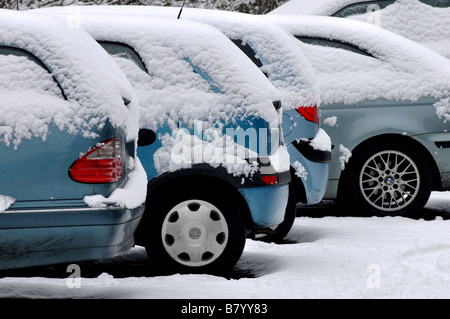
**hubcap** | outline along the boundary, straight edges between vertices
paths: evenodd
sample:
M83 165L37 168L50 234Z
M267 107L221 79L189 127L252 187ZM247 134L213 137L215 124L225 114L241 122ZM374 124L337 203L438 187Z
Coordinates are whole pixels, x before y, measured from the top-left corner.
M169 255L179 263L191 267L197 267L206 265L211 263L219 257L225 249L229 237L228 227L224 216L215 206L208 202L200 200L189 200L179 204L170 210L163 222L161 234L164 247Z
M359 180L359 185L365 199L374 207L380 210L391 212L399 210L405 207L411 203L417 195L420 185L420 177L418 169L414 162L406 155L400 152L391 150L387 150L378 153L369 158L363 166Z

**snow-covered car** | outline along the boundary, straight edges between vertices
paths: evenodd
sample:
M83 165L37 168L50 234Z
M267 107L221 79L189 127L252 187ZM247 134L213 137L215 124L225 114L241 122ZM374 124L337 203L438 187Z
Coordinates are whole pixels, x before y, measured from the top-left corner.
M262 233L273 233L273 228L283 222L288 201L290 176L289 155L281 137L280 93L249 59L222 33L210 26L183 20L127 15L89 14L87 8L78 17L80 25L108 51L129 79L137 93L141 107L138 155L147 173L148 179L147 209L136 233L136 242L145 247L152 261L165 268L183 272L218 272L232 268L243 253L246 238ZM62 13L69 21L71 15L63 8ZM38 10L56 15L57 10Z
M290 230L296 216L295 203L300 202L310 205L319 203L322 199L326 189L331 152L331 145L329 137L319 126L319 112L320 96L315 83L315 76L311 66L298 48L295 39L272 23L261 17L233 12L183 8L179 20L189 20L208 24L220 30L242 50L264 73L275 87L282 93L283 119L282 123L285 143L289 152L291 163L291 190L290 201L295 205L288 205L284 222L277 227L275 234L265 235L265 240L281 240ZM157 16L169 18L176 20L180 12L180 8L168 7L136 6L91 6L85 7L53 8L46 9L50 12L73 10L73 19L77 20L76 15L99 12L114 15L126 14L135 17L141 16L149 19L153 16Z
M306 0L291 0L268 13L268 15L309 15L330 16L353 19L374 24L420 43L434 50L450 59L450 0L378 0L374 1L356 0L318 0L314 1Z
M22 12L0 10L0 111L0 162L0 269L8 269L98 259L119 255L133 247L135 231L144 212L146 184L145 172L136 155L139 124L139 109L136 96L129 82L108 54L83 30L67 28L64 19L26 15Z
M450 186L450 125L448 121L450 117L450 62L441 55L417 43L391 32L363 22L330 17L288 16L271 15L270 18L298 38L298 44L317 72L322 96L321 108L325 129L331 137L334 146L330 174L329 186L325 198L339 199L345 204L358 207L368 212L386 215L406 215L423 207L426 203L432 190L448 190Z

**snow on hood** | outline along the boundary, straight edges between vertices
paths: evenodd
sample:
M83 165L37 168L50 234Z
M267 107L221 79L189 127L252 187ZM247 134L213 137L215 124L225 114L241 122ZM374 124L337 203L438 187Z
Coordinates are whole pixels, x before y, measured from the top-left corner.
M266 17L282 26L294 35L337 40L354 45L374 56L373 57L341 50L320 46L308 44L298 41L298 45L310 61L317 72L319 79L319 84L322 94L322 103L327 104L339 103L354 104L366 100L382 99L413 102L424 96L445 100L448 96L450 91L450 61L437 53L417 43L391 32L367 23L346 19L328 17L292 16L271 15Z
M218 29L231 39L241 39L246 43L250 44L264 65L262 69L268 76L273 85L282 93L282 104L284 109L292 109L301 106L320 105L320 96L315 81L315 76L311 66L296 45L291 36L273 24L261 17L241 13L202 9L184 8L181 15L180 21L190 20L208 24ZM112 15L127 15L137 19L140 15L143 20L154 20L148 16L157 16L171 18L171 28L177 24L176 20L180 8L172 7L142 6L87 6L83 7L74 7L39 9L43 12L68 14L68 10L72 10L72 18L83 20L86 15L98 13ZM208 41L211 41L211 33L203 26L192 25L189 31L196 30L208 34ZM199 35L197 40L197 46L203 50L209 47ZM100 35L101 31L90 28L96 35ZM223 42L222 37L217 34L217 41ZM182 28L182 24L175 32L180 33ZM227 52L231 52L232 48L227 48ZM113 25L115 18L110 18ZM131 32L126 35L131 36ZM165 40L161 37L160 41Z
M289 1L269 12L268 15L274 14L293 15L318 15L329 16L335 13L340 9L348 5L359 2L363 2L360 0L289 0Z
M16 149L22 139L33 136L45 138L48 131L48 127L52 122L61 130L66 130L73 134L78 133L82 134L86 137L95 137L92 131L103 126L105 121L109 120L113 126L124 128L128 140L136 139L138 130L138 107L131 86L118 67L112 60L87 33L81 30L68 28L64 20L8 10L0 10L0 41L1 45L19 48L31 52L36 56L47 66L66 94L68 101L64 101L62 97L57 102L55 97L48 97L40 95L31 88L24 91L11 92L7 87L1 90L0 111L3 115L1 121L2 132L7 131L9 135L1 140L7 144L13 139ZM11 105L17 105L21 95L23 100L26 93L32 104L37 107L16 108L12 110ZM124 104L123 97L132 101L127 108Z
M120 14L114 15L105 15L111 8L107 6L90 6L88 7L75 7L61 8L51 8L39 11L51 14L59 14L70 20L74 11L78 14L77 18L81 26L98 41L108 41L129 44L140 56L149 72L132 72L132 62L124 60L119 62L132 83L139 96L141 107L141 126L154 129L171 119L175 123L179 119L187 125L193 125L195 121L206 119L228 123L244 116L258 116L269 122L278 121L278 115L273 106L273 102L281 99L280 93L258 70L249 59L218 30L206 25L182 20L140 16L121 15L123 6L119 8ZM211 80L212 84L221 94L213 90L207 80ZM193 72L196 66L200 69Z
M450 8L445 8L433 7L416 0L397 0L396 2L381 10L379 16L379 26L422 44L438 52L448 58L450 58ZM370 20L370 13L351 16L349 18L366 22Z

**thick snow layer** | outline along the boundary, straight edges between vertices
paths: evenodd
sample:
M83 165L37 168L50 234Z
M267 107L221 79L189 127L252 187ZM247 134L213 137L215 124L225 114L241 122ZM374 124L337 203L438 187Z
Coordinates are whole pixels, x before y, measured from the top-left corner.
M272 102L282 100L281 94L254 64L222 33L210 26L190 21L138 15L127 16L121 11L110 15L110 7L95 7L90 8L76 8L78 24L97 40L125 44L133 48L143 61L146 70L125 56L123 52L114 53L113 58L128 78L137 93L141 107L140 126L155 130L167 123L173 132L181 122L183 127L194 128L199 121L203 124L201 130L205 137L208 129L220 131L225 125L232 126L259 116L268 123L267 130L278 129L280 117ZM246 161L245 151L240 150L237 144L224 140L225 136L221 134L215 141L206 141L190 135L184 137L181 142L173 138L174 134L159 137L163 145L155 154L154 159L156 171L160 174L190 167L194 163L209 163L214 167L221 165L234 175L252 175L258 167ZM288 157L279 155L284 151L273 148L272 160L277 167L288 170ZM49 14L60 14L70 21L74 7L34 11ZM200 155L192 160L191 154ZM224 143L228 146L223 148Z
M241 274L240 279L229 279L207 275L156 275L142 247L138 246L122 256L93 263L81 263L77 265L80 277L75 276L70 269L56 276L52 266L42 272L30 271L15 275L11 274L0 279L0 298L76 298L97 299L104 298L127 299L189 299L192 304L199 305L194 299L208 299L212 304L223 299L230 303L245 299L314 299L318 298L369 299L401 298L446 299L450 298L450 256L449 235L450 220L443 220L440 215L450 216L450 192L433 193L426 207L429 213L437 216L430 220L395 217L324 217L320 218L298 217L284 244L272 244L248 240L242 256L235 268L235 272ZM87 275L95 269L99 275ZM297 310L298 306L294 305L292 310ZM175 311L181 313L181 304L179 309Z
M420 43L438 52L444 56L450 59L450 8L441 8L431 6L417 0L397 0L396 2L380 10L376 10L376 6L371 6L368 13L350 16L348 18L362 21L372 23L410 39ZM366 2L362 0L289 0L289 1L268 13L268 15L309 15L330 16L351 3Z
M351 52L346 50L297 42L300 47L317 72L319 86L322 93L322 103L326 105L336 103L354 104L366 100L382 99L401 101L416 101L423 96L430 96L440 100L439 106L442 112L443 103L448 102L448 97L450 90L450 61L437 53L417 43L391 32L363 22L339 18L303 16L301 18L289 15L271 15L266 17L298 36L320 38L348 43L368 53L368 55Z
M105 120L109 119L114 126L124 128L128 140L136 139L138 130L138 105L135 100L134 94L128 81L117 66L112 60L87 33L79 29L69 28L63 20L7 10L0 10L0 41L2 45L20 48L31 52L41 60L61 86L68 99L66 104L60 96L61 102L57 104L64 108L55 112L55 98L50 97L46 102L42 94L38 101L31 100L35 107L37 102L42 102L34 111L26 113L26 117L17 116L6 118L3 129L9 129L14 136L6 137L9 141L13 140L20 142L21 138L38 133L29 129L36 126L36 116L46 127L42 127L42 132L46 132L51 122L58 122L57 126L62 130L67 130L73 133L84 134L88 137L92 137L91 131L104 125ZM29 68L25 74L16 74L10 69L24 65L2 65L2 71L9 71L1 75L2 84L0 88L2 110L9 106L3 103L7 97L3 98L4 94L12 95L13 90L22 94L21 87L16 81L23 81L23 95L36 94L30 86L30 79L34 79L38 75L30 75L36 70ZM124 104L123 97L132 101L127 108ZM38 114L37 110L46 115L46 118ZM51 91L55 92L55 87L47 87ZM11 78L5 79L6 74L10 74ZM70 116L57 116L63 113ZM15 120L21 121L19 126ZM41 86L46 83L39 81ZM8 84L5 88L5 80ZM28 107L25 112L30 111Z
M121 6L115 15L106 15L102 13L109 13L109 6L94 6L90 7L76 7L79 25L98 41L109 41L128 44L139 54L148 70L148 74L123 58L118 62L137 91L142 109L141 125L154 129L169 119L182 120L185 125L193 125L196 120L210 119L228 123L238 116L259 116L271 123L277 115L271 102L281 99L280 94L262 74L254 66L223 34L209 26L175 19L170 20L152 17L136 16L129 17ZM65 8L52 8L33 11L51 14L59 13L69 21L72 17L74 6ZM210 79L221 95L213 91L206 79ZM198 66L199 70L193 69ZM89 9L99 9L94 11Z
M271 82L282 94L283 109L292 109L301 106L320 105L320 96L315 83L314 73L308 62L296 46L291 36L282 31L273 24L260 17L241 13L189 8L184 8L180 20L184 21L189 20L206 23L215 27L221 31L228 37L232 39L242 39L244 44L249 44L263 64L262 70L267 74ZM52 14L58 13L63 14L81 23L86 15L91 14L128 15L137 20L141 17L145 20L152 20L151 16L159 16L173 19L171 25L176 25L176 18L179 12L179 8L171 7L141 6L89 6L85 7L52 8L35 10ZM200 48L206 44L199 39L192 39ZM102 34L100 28L96 26L95 34ZM115 23L112 17L111 23ZM220 36L217 40L222 41Z
M329 16L333 14L342 8L348 5L353 3L362 2L361 0L289 0L289 1L271 11L267 14L299 15L297 14L308 15L318 15Z
M378 17L376 20L380 27L394 32L412 40L420 43L438 52L444 56L450 59L450 8L439 8L428 5L416 0L398 0L394 3L376 13ZM368 13L360 15L350 16L350 18L362 21L371 21L374 13Z

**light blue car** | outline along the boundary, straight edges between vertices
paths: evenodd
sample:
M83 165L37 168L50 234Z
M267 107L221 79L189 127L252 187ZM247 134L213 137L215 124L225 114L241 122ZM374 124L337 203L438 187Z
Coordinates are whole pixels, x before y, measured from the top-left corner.
M300 202L310 205L318 203L322 200L327 186L329 165L331 157L331 144L325 132L320 129L318 122L320 116L317 105L320 101L320 96L314 82L314 73L308 61L302 56L302 52L297 48L295 39L272 23L260 17L234 12L226 12L218 10L207 10L187 8L183 8L179 20L189 20L203 23L213 26L222 32L240 48L261 70L282 94L281 100L284 114L282 123L285 136L285 143L290 156L291 166L290 203L286 212L284 222L275 229L275 233L265 234L262 239L269 241L281 241L289 232L294 222L296 215L296 204ZM175 20L180 12L180 8L170 7L138 6L89 6L75 9L81 14L100 12L113 16L124 14L136 17L140 16L149 19L156 16L168 18Z
M146 210L136 233L136 243L145 247L153 264L166 270L179 272L214 273L229 270L239 259L245 247L246 238L253 238L259 234L273 233L275 227L283 222L288 201L290 176L289 155L282 141L280 119L281 95L254 65L227 37L212 27L194 22L147 17L102 14L98 12L90 14L89 8L82 8L79 17L80 25L108 51L130 80L137 93L141 107L141 117L138 155L145 169L148 179ZM68 15L64 10L38 10L47 13Z
M321 110L325 129L330 136L334 147L329 184L325 198L337 200L357 213L397 216L407 216L423 208L433 190L448 190L450 186L450 147L449 119L450 65L448 59L425 47L391 32L366 23L329 17L285 16L270 15L269 19L282 26L299 39L298 44L317 72L322 93Z
M8 269L92 260L116 256L132 248L134 244L134 233L144 212L146 177L142 166L136 156L139 112L137 100L129 83L112 60L87 33L78 29L69 29L63 20L26 15L20 12L0 10L0 108L1 112L0 123L0 269Z

